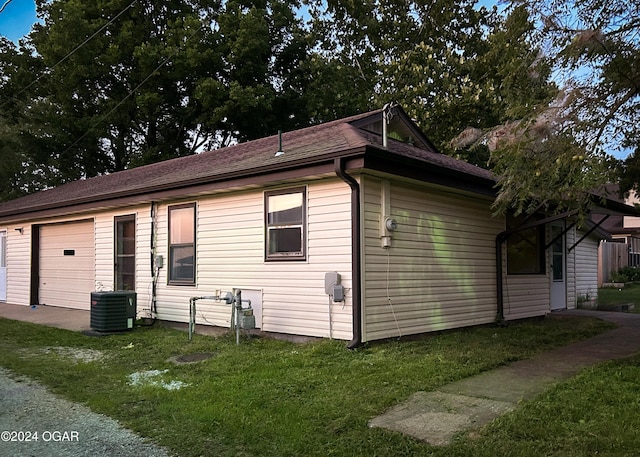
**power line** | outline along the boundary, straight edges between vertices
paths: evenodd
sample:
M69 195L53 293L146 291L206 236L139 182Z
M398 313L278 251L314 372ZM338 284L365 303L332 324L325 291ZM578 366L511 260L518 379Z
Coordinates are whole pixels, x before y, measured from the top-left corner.
M2 6L1 8L0 6L0 13L2 13L5 9L12 1L13 0L7 0Z
M137 2L137 0L133 0L132 2L99 29L68 53L61 59L47 70L51 71L71 56L116 20ZM16 97L23 93L30 88L46 75L44 72L28 85L10 98L17 100ZM7 0L0 10L1 11L13 0ZM9 101L6 101L0 105L0 108L4 107Z
M153 70L135 87L130 91L129 91L125 97L110 110L99 119L81 136L62 152L60 155L64 155L86 137L87 137L92 130L109 116L140 88L161 68L180 51L187 42L201 30L202 26L200 26L184 41L183 45L177 48L172 54L167 57Z

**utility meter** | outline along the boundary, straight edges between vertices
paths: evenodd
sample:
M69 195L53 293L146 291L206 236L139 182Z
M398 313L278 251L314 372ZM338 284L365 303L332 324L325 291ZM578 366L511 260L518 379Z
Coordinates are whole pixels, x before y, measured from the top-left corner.
M390 217L386 217L388 218L385 218L385 228L389 231L394 231L396 230L398 225L396 219Z

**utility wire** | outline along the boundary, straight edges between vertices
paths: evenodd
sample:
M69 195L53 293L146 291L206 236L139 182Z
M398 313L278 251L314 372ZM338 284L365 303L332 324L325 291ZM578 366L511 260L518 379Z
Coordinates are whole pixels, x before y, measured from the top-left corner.
M12 1L13 0L7 0L2 6L1 8L0 6L0 13L2 13L5 9Z
M127 94L121 101L99 119L80 137L60 154L63 155L70 150L82 140L98 125L114 112L118 108L141 87L162 67L179 52L187 42L201 30L202 26L194 31L184 42L182 46L178 47L171 55L167 57L153 70L135 87L130 91Z
M70 57L81 48L116 20L137 2L137 0L133 0L132 2L99 29L68 53L56 63L48 69L50 71L54 69L59 65ZM30 88L46 75L44 72L28 85L10 98L18 100L15 98ZM2 7L1 11L13 0L8 0ZM9 102L8 100L0 105L0 109L3 107Z

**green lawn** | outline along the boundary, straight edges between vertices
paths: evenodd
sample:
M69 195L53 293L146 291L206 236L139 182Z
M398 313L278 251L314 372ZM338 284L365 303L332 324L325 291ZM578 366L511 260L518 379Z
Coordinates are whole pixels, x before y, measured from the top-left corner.
M297 344L264 338L244 339L239 347L231 335L216 339L196 334L190 343L185 333L158 327L140 328L128 333L104 337L95 337L0 318L0 365L36 379L67 398L87 404L93 410L113 417L128 427L183 456L553 456L630 455L640 448L637 382L640 375L640 358L593 368L483 428L461 436L450 446L436 448L395 433L367 427L368 420L417 391L434 389L439 386L608 329L610 324L590 318L534 320L504 327L491 326L444 333L410 341L394 341L372 344L350 352L342 341ZM204 352L214 354L210 359L194 364L175 365L171 357ZM156 384L137 385L132 382L132 374L157 369ZM175 391L162 387L167 386L183 386Z
M604 307L623 304L628 304L630 303L635 305L634 312L640 312L640 284L633 283L621 288L602 288L598 290L598 306L604 306Z

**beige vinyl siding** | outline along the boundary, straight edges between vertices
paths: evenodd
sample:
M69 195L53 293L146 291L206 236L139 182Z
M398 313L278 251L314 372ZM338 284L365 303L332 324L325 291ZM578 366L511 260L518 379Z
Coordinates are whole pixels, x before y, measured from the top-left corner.
M574 306L578 299L596 299L598 291L598 253L599 239L589 236L579 243L573 251L575 253L576 271L576 294ZM583 236L583 233L577 232L577 239Z
M91 267L92 286L85 289L79 299L82 303L80 307L88 308L90 300L89 293L94 290L103 291L114 290L114 217L121 215L136 214L136 288L139 316L147 316L151 301L150 241L151 226L150 211L149 204L141 207L99 212L92 214L94 229L95 269ZM28 305L30 300L31 254L31 223L24 222L22 235L12 229L8 231L7 254L8 273L7 284L7 303ZM41 231L44 226L46 235L46 224L74 224L80 219L86 219L87 216L78 216L74 218L66 218L62 217L49 220L35 220L32 224L41 224Z
M30 304L31 239L31 228L29 224L23 224L25 225L11 226L7 227L7 298L6 302L11 304L26 305ZM14 229L20 227L23 229L21 233Z
M504 294L504 316L505 320L514 320L545 315L550 311L549 298L550 300L549 277L547 274L532 275L505 275L503 280Z
M151 226L150 206L146 205L141 207L122 209L115 211L102 212L96 215L96 236L95 240L96 252L96 272L95 291L110 291L114 289L115 281L115 218L119 216L135 215L135 269L137 304L137 313L140 318L150 316L152 282L151 271L151 246L150 242Z
M545 315L550 312L550 290L552 278L550 272L551 271L549 249L545 250L545 257L544 261L545 269L545 274L507 275L507 267L506 242L503 246L503 285L504 295L503 299L504 316L505 320L514 320ZM569 265L567 263L566 268L566 276L570 275ZM545 243L549 241L549 227L545 233L547 233ZM568 263L567 255L564 262ZM569 240L566 240L566 245L568 245Z
M264 262L264 190L237 192L199 198L196 203L196 286L167 285L167 264L161 271L158 290L158 317L162 319L187 322L189 317L189 297L214 295L216 291L228 292L235 288L251 290L253 295L262 298L255 319L263 331L329 337L329 298L324 289L324 274L330 271L338 271L346 290L346 302L331 304L332 337L339 339L352 339L351 302L351 222L349 186L337 178L311 182L307 187L307 261ZM231 312L229 305L201 299L197 304L197 323L229 327ZM158 252L167 258L168 204L159 205L158 220ZM278 188L300 187L298 183Z
M381 247L380 226L382 188L380 179L369 177L363 181L364 225L364 270L363 337L364 341L492 322L496 317L495 236L505 228L502 218L491 218L490 201L430 187L415 187L394 182L390 183L390 215L397 220L398 227L392 236L392 246L386 249Z

